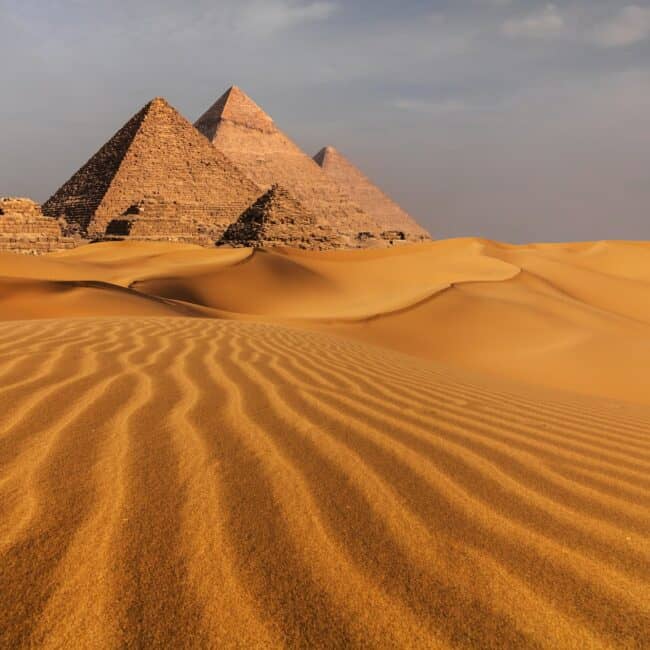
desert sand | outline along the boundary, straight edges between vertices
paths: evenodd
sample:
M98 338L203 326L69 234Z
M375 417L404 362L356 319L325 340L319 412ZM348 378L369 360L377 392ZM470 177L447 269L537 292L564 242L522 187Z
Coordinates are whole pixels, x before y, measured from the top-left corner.
M0 647L87 648L154 647L449 647L644 648L650 644L650 243L612 242L515 246L477 239L458 239L383 250L304 252L288 250L204 249L197 246L134 242L99 243L38 258L0 253Z

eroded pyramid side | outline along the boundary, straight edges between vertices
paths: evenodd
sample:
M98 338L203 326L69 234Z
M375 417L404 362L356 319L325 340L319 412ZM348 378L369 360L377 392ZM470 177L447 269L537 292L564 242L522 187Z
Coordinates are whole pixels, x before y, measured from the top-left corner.
M106 143L63 185L42 205L43 214L53 217L64 217L70 224L75 224L83 231L87 230L89 223L105 196L138 130L150 107L149 103L137 113Z
M314 157L315 162L334 180L346 189L350 195L367 213L371 214L383 233L403 233L410 239L429 239L429 233L423 228L405 211L344 156L333 147L329 146L320 150Z
M279 185L275 184L265 193L226 230L219 244L240 247L267 248L277 246L284 246L307 249L328 249L344 246L345 242L328 226L323 224L293 196L289 190Z
M0 251L6 251L30 254L40 254L52 252L75 247L75 241L71 238L64 236L57 220L43 215L40 206L30 199L10 197L0 197Z

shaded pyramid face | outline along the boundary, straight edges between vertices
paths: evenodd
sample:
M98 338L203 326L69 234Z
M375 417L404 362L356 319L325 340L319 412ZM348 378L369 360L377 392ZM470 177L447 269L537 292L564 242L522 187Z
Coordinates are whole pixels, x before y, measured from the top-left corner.
M382 231L402 232L415 237L429 238L429 234L407 213L396 203L381 190L353 164L333 147L329 146L320 150L314 157L315 162L321 167L326 174L347 190L349 194L367 213L372 215Z
M275 184L241 215L238 221L230 225L224 234L221 243L233 246L262 247L285 246L310 249L319 248L332 248L343 245L341 239L327 226L320 223L287 189Z
M209 109L195 123L196 128L253 180L265 190L276 184L289 189L294 197L321 223L332 227L335 231L354 237L361 231L377 231L377 226L372 217L362 210L338 184L334 181L308 156L281 131L277 128L272 119L244 93L238 87L232 87Z
M209 224L220 227L222 232L260 195L260 189L196 131L193 126L163 99L155 98L134 116L67 182L44 204L43 211L50 216L64 216L70 222L77 223L92 236L102 236L110 222L123 216L129 209L143 201L169 213L170 209L182 219L188 219L187 228L191 229L197 224ZM155 230L155 214L150 220L151 228Z

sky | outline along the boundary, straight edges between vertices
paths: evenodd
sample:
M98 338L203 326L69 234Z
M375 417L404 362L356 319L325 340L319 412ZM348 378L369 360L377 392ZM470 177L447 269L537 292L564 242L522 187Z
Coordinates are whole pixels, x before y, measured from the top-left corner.
M183 0L0 0L0 195L20 195L44 201L150 98L163 96L192 122L232 83L242 87L310 156L327 144L337 147L437 237L479 236L513 242L612 239L650 239L650 1L582 0L549 3L526 0Z

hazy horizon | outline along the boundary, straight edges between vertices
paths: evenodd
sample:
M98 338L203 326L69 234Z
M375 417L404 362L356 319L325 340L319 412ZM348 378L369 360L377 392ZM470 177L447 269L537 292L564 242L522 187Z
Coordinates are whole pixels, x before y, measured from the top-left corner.
M518 0L359 2L264 0L176 3L163 1L81 3L77 0L60 0L46 4L0 0L0 20L5 28L0 46L3 98L0 109L0 195L24 195L43 202L152 96L163 96L192 122L232 83L242 87L309 156L325 145L336 146L437 237L481 236L513 242L609 239L650 239L647 213L650 197L650 3L589 1L543 3Z

